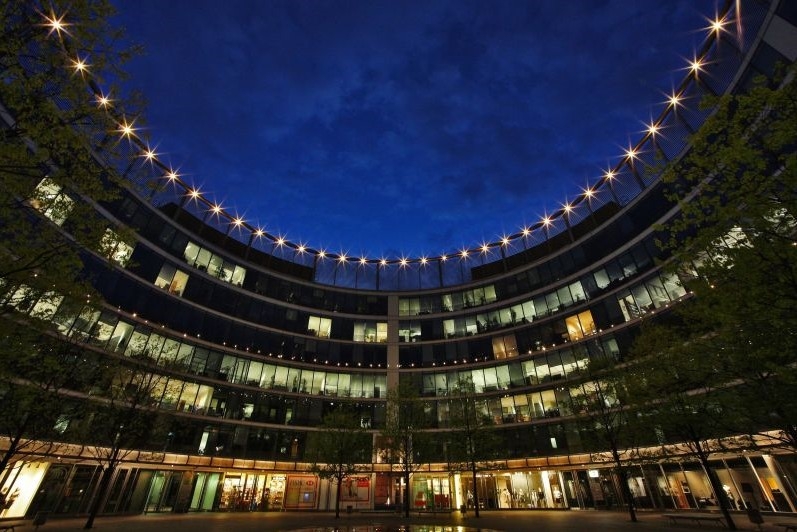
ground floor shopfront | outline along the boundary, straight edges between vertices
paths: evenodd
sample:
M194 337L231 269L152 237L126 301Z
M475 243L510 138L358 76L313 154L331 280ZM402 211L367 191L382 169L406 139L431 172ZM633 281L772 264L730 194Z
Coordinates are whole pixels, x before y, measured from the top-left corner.
M765 511L797 512L797 494L794 489L797 476L797 458L793 456L743 455L712 462L712 466L722 485L723 494L713 493L705 473L698 463L686 461L630 465L623 480L609 467L545 469L479 472L474 480L471 474L451 472L423 472L413 474L408 487L398 473L365 473L346 479L341 487L341 507L355 510L400 508L408 497L412 510L473 508L477 503L481 509L555 509L578 508L610 509L624 504L620 482L628 482L636 507L656 509L698 509L717 505L717 497L725 497L733 509L757 508ZM215 511L324 510L335 508L336 485L311 474L295 471L233 470L218 468L185 468L148 464L119 467L104 499L103 514L162 512ZM1 480L0 497L0 518L31 517L42 510L55 515L78 515L87 513L98 484L101 471L98 466L82 463L33 461L17 464L6 471Z

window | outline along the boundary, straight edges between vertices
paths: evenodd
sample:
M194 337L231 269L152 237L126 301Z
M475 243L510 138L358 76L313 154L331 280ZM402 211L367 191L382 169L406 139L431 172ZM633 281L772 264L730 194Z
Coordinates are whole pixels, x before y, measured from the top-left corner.
M496 301L497 298L494 285L488 285L488 286L466 291L462 293L463 302L462 307L467 308L482 305ZM444 295L444 307L445 309L446 300Z
M163 265L159 274L155 281L155 285L158 287L166 290L173 294L180 296L182 295L188 280L188 275L184 272L167 263Z
M91 334L92 338L89 338L91 342L97 345L104 346L108 341L116 328L117 318L111 313L106 311L102 313Z
M30 311L32 305L36 298L36 292L27 285L21 285L6 299L6 304L15 308L16 310L24 313Z
M518 355L516 339L514 334L511 334L503 336L495 337L492 340L493 354L496 359L501 359L515 357Z
M499 388L498 383L498 379L495 367L491 367L489 368L484 368L484 384L485 382L484 390L486 392L498 390Z
M123 241L116 232L109 228L105 232L100 242L100 252L110 260L122 266L126 266L133 252L133 247Z
M596 331L596 326L589 310L569 317L565 321L567 329L567 335L570 341L574 341L595 333Z
M569 285L570 291L572 295L573 301L576 302L583 301L587 299L581 283L579 280Z
M664 287L671 299L675 300L686 295L686 291L682 284L676 275L672 274L665 274L662 276L664 283Z
M45 292L39 299L33 307L30 313L31 316L36 318L48 320L52 319L63 299L63 297L53 292Z
M611 281L605 269L600 269L594 273L595 283L599 289L603 289L607 288Z
M188 264L202 271L205 271L212 276L237 286L242 286L246 273L246 269L242 267L229 262L192 242L188 241L184 250L184 258Z
M399 298L399 316L407 316L416 315L420 314L420 299L416 298Z
M232 275L230 282L237 286L242 286L246 273L246 269L240 266L235 266Z
M353 340L360 342L387 342L387 322L356 322L354 325Z
M310 316L308 322L308 334L322 338L329 338L331 333L331 319L318 317L314 316Z
M124 350L133 332L133 326L123 321L119 321L111 335L107 348L110 350L120 352Z
M74 205L74 200L62 193L61 187L52 180L48 178L44 178L39 183L34 190L30 201L30 205L59 226L66 220Z
M657 276L645 282L654 307L659 308L669 303L670 299L661 281L660 277Z

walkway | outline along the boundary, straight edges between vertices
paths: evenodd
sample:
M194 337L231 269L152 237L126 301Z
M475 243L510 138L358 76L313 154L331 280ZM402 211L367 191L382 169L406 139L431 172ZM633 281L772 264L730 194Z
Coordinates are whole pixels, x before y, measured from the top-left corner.
M387 513L356 513L349 515L344 513L336 520L333 513L319 512L213 513L170 514L154 514L124 517L100 517L95 522L95 530L114 532L149 532L158 530L201 532L279 532L308 528L322 532L337 530L341 532L398 532L401 526L414 525L412 532L484 532L490 530L505 532L571 532L660 531L697 530L702 528L691 524L670 525L660 512L639 512L639 522L631 524L626 513L601 511L487 511L478 519L470 512L464 518L457 512L420 516L416 513L409 518ZM72 531L82 530L85 519L52 519L40 528L41 532ZM783 531L774 522L797 522L797 517L767 517L762 530L768 532ZM742 514L733 514L739 530L759 530ZM712 524L704 524L702 529L723 529ZM20 531L33 530L33 526L25 525ZM457 527L468 527L468 531Z

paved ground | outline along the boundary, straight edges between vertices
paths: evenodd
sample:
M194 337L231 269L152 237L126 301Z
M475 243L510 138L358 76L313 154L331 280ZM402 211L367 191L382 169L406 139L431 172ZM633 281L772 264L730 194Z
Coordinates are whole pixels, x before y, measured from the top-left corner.
M464 517L457 512L433 515L413 515L409 518L383 513L357 513L350 515L343 514L336 520L333 513L321 512L214 513L170 514L154 514L126 517L101 517L96 520L94 529L99 531L136 532L167 530L171 532L262 532L291 531L303 529L307 532L464 532L540 532L555 531L560 532L668 531L708 529L723 529L715 523L671 525L659 512L640 512L637 524L630 522L626 513L598 511L542 511L490 511L477 518L471 513ZM51 519L41 528L41 532L74 531L82 529L86 519ZM778 522L797 522L797 517L767 517L762 530L768 532L783 531L782 527L774 526ZM735 522L739 530L759 530L742 514L734 514ZM34 530L29 523L17 530Z

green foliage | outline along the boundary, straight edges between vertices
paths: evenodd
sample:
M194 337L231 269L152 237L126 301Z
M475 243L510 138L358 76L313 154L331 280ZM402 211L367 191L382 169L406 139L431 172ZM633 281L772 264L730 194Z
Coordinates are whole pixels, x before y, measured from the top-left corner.
M676 311L681 325L676 330L664 331L649 330L641 339L639 351L654 355L656 347L673 350L673 339L679 342L678 352L667 356L676 369L668 373L673 384L689 382L698 389L712 388L712 400L722 412L716 433L774 434L778 444L797 450L797 240L797 86L794 66L770 82L761 81L747 93L723 96L707 103L717 109L693 138L691 151L664 174L671 198L679 201L682 214L668 228L669 236L665 243L675 256L677 265L693 270L694 276L687 286L696 296ZM719 391L730 386L732 391Z
M434 447L432 438L424 429L429 428L429 421L424 409L424 405L416 390L409 381L402 381L398 388L389 391L387 396L386 419L384 428L381 433L383 444L381 451L387 462L400 465L401 470L414 471L434 457L430 454Z
M676 451L681 447L690 454L707 455L723 448L722 440L727 434L723 427L723 410L721 402L725 395L726 380L721 371L722 359L705 351L703 346L711 341L683 341L687 333L684 326L647 326L633 348L635 359L629 368L628 394L636 404L638 415L655 427L658 443L671 445L667 449Z
M626 459L632 457L638 440L634 422L635 417L634 412L629 410L631 403L628 398L628 385L626 381L629 377L626 364L609 357L591 359L580 375L582 381L577 393L572 394L573 410L579 414L580 429L582 442L589 451L610 450L612 454L625 455Z
M405 481L405 485L409 486L410 475L424 465L437 457L434 436L424 429L429 428L429 420L426 414L423 402L419 397L416 389L409 380L401 380L398 389L389 390L387 397L386 418L385 425L380 435L380 452L384 461L398 468ZM405 501L405 515L409 516L409 497Z
M76 436L82 439L85 448L102 467L103 472L98 489L94 495L85 528L92 528L94 520L106 496L113 473L129 454L137 450L156 449L166 442L170 428L169 417L156 409L157 401L164 392L168 377L148 372L140 368L124 366L121 362L107 359L98 364L97 371L103 373L102 378L96 380L111 383L100 396L84 403L86 411Z
M500 457L503 442L488 411L484 401L478 398L472 377L460 377L450 395L449 423L451 428L446 443L447 458L450 470L469 472L472 477L473 486L477 486L477 472L485 470L495 469L496 465L491 460ZM479 518L480 506L478 490L474 490L474 505L475 515Z
M496 430L496 425L488 414L484 401L478 398L472 378L469 376L460 378L450 394L449 426L451 427L447 441L447 458L451 469L455 471L467 471L492 469L494 464L490 461L498 458L501 452L502 441Z
M337 487L336 506L336 517L339 516L341 486L344 479L365 469L364 464L371 462L371 437L361 425L359 417L356 412L348 411L342 407L328 413L322 420L319 432L313 432L308 435L306 458L311 461L310 470L322 478L334 480Z
M688 286L694 297L676 309L674 321L645 326L632 351L633 386L628 392L667 449L693 454L704 465L729 527L735 529L719 482L707 460L716 450L739 449L752 443L743 435L775 431L777 440L793 450L797 448L797 366L797 335L797 180L797 87L792 66L785 75L761 82L745 93L723 95L705 103L715 111L691 140L691 150L663 174L670 199L679 203L680 215L667 226L668 235L663 244L674 256L673 267L692 273Z
M91 373L86 371L85 360L93 355L86 355L75 345L42 335L36 331L16 324L20 329L19 333L0 338L0 367L4 368L0 376L0 397L3 407L0 411L0 434L9 441L0 458L0 472L20 456L31 453L46 454L52 443L61 438L69 418L73 417L79 410L78 401L64 397L59 393L67 389L76 390L85 389Z
M54 308L84 304L95 295L82 267L81 249L99 250L109 224L97 215L94 204L114 200L122 180L112 169L131 155L127 143L113 142L111 136L118 126L97 103L92 92L102 86L105 93L121 94L109 81L123 79L120 67L130 54L118 51L119 32L110 30L106 23L113 10L107 0L82 0L55 2L0 2L0 287L5 295L0 313L0 388L4 401L0 424L14 443L5 454L2 466L35 443L44 445L56 438L78 437L81 428L89 427L94 441L107 442L106 431L125 425L124 434L154 435L154 416L141 420L114 407L121 402L111 395L97 402L82 400L79 409L72 407L74 399L111 381L120 368L115 362L84 351L64 338L51 337ZM46 19L61 19L66 25L57 32ZM77 60L85 60L89 66L83 73L72 68ZM115 102L119 114L135 113L135 109ZM127 437L115 439L119 445L134 442ZM138 402L128 395L122 402L128 405Z
M83 442L100 463L116 465L130 450L154 448L164 440L166 428L165 416L156 409L157 402L164 391L168 377L149 372L142 368L126 366L114 360L103 360L95 366L94 388L95 398L85 406L87 413L83 421ZM103 381L109 385L103 389L96 385Z
M58 3L37 6L32 2L3 2L0 8L1 31L0 46L0 114L12 126L0 128L0 257L0 277L10 285L24 284L39 294L53 291L65 296L85 297L89 287L81 280L82 264L73 240L95 250L107 226L98 220L91 201L106 201L115 198L115 187L109 186L115 179L97 159L96 135L105 137L117 127L96 104L86 81L101 81L102 73L115 77L121 76L119 66L126 56L112 49L119 35L108 30L104 20L111 12L110 3L103 1L86 0L62 5ZM60 38L44 24L51 13L66 13L70 24ZM105 161L113 162L124 155L123 145L105 142L101 155ZM69 65L75 57L90 58L91 65L88 74L78 74ZM45 176L52 185L48 191L36 187ZM49 220L65 220L63 228ZM71 236L64 239L63 229L67 229Z
M361 425L359 417L356 412L349 412L342 408L328 413L323 419L318 432L313 432L308 435L306 457L311 463L311 470L322 478L336 478L340 475L345 476L354 474L362 470L364 464L371 463L371 437Z

